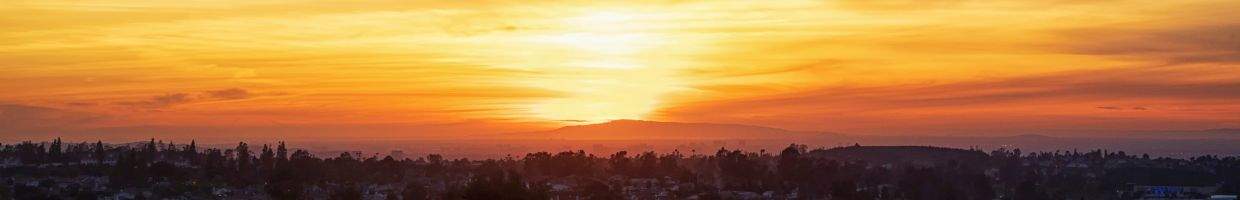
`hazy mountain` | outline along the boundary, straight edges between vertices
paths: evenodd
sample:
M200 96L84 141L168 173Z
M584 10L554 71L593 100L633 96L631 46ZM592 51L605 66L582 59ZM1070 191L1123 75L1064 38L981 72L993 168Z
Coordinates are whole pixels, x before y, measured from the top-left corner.
M1124 136L1128 137L1145 138L1161 138L1184 139L1240 139L1240 129L1207 129L1205 130L1181 130L1159 131L1135 131Z
M633 120L617 120L604 123L584 125L567 126L552 130L546 131L511 134L507 136L511 138L534 139L600 140L689 140L700 139L705 140L728 139L798 139L819 138L837 136L837 134L822 132L796 131L769 127L733 124L664 122Z

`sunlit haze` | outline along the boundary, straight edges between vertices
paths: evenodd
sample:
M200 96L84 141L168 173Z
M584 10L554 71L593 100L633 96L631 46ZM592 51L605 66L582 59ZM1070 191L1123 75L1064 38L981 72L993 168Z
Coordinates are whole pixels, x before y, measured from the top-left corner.
M420 138L495 137L624 119L669 122L731 124L858 135L959 136L1012 136L1016 135L1091 136L1128 131L1184 131L1240 128L1240 11L1240 0L1132 1L615 1L376 1L264 0L260 1L8 0L0 4L0 142L62 138L124 142L143 139L238 138ZM635 136L620 131L588 138L622 139Z

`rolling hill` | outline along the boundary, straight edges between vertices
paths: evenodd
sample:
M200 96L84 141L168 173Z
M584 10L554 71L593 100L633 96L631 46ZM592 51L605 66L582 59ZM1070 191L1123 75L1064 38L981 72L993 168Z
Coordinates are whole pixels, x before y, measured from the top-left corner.
M515 139L553 139L576 140L706 140L739 139L807 139L837 136L837 134L822 132L796 131L767 127L735 124L663 122L634 120L617 120L604 123L561 127L555 130L509 134L503 137Z

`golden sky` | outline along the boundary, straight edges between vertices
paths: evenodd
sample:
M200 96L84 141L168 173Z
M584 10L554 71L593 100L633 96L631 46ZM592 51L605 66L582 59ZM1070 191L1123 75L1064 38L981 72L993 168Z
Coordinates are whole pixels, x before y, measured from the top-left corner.
M0 135L23 137L66 135L125 137L172 136L199 137L215 136L432 137L461 133L522 131L619 119L750 124L798 130L818 130L860 134L1006 135L1066 130L1186 130L1240 127L1240 8L1240 0L1135 1L1131 0L970 1L625 1L601 3L594 1L403 1L253 0L237 1L9 0L0 3Z

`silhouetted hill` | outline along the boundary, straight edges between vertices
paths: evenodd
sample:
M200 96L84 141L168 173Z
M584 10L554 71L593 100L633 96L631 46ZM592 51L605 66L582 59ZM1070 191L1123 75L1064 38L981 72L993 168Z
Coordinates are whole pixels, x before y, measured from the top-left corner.
M778 139L817 138L835 136L836 134L820 132L795 131L768 127L733 124L664 122L633 120L616 120L605 123L562 127L554 130L538 132L512 134L507 137L547 139L614 140L683 139Z
M868 163L903 163L907 162L924 165L931 165L939 163L943 163L954 160L958 162L979 162L985 160L988 156L985 152L970 150L939 147L909 146L849 146L829 149L823 149L810 151L807 155L812 157L844 161L864 161Z

